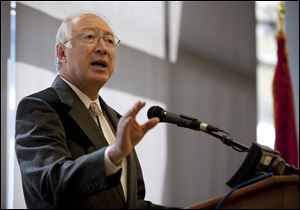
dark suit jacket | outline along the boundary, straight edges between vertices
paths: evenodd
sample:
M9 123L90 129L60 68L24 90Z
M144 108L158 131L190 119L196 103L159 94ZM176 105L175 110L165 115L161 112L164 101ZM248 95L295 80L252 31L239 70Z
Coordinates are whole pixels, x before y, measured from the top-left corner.
M104 152L108 144L103 134L84 105L79 98L67 84L58 76L57 76L51 87L42 91L26 97L22 99L17 108L16 123L16 143L15 147L17 157L21 170L23 187L26 204L28 208L79 208L83 209L100 208L159 208L161 207L144 200L145 190L141 168L135 152L134 151L127 157L128 165L128 192L127 201L126 203L120 182L121 170L112 176L106 177L104 169ZM115 130L120 116L120 115L112 109L99 97L101 105Z

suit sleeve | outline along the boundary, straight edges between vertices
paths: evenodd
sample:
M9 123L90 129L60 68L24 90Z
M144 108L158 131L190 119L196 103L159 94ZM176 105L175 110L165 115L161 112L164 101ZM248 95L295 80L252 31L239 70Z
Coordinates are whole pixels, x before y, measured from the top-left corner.
M108 177L105 176L104 165L104 155L105 147L88 154L81 156L76 159L72 159L72 156L68 147L64 127L58 115L52 107L42 100L30 97L26 97L18 105L16 117L16 141L15 148L23 179L23 187L34 191L46 201L56 204L66 200L71 200L92 194L96 191L100 191L115 185L119 182L120 176L120 172Z

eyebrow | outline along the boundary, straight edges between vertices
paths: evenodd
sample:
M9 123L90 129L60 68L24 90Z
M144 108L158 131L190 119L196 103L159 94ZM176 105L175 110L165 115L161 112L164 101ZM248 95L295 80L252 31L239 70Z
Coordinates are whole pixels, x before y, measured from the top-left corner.
M116 36L111 32L106 30L100 29L96 27L82 27L84 28L80 28L79 32L86 31L84 30L88 30L99 31L97 32L102 31L103 31L105 35L109 35Z

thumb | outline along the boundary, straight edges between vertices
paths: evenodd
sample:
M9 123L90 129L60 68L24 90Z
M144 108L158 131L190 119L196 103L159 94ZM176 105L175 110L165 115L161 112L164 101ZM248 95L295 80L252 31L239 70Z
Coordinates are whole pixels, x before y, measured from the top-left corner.
M152 118L142 125L142 127L145 133L149 130L156 126L160 121L160 119L156 117Z

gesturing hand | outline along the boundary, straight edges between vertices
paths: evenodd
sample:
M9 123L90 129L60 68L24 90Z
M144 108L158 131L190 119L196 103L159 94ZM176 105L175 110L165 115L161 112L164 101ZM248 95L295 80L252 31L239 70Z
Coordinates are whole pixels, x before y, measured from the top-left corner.
M119 121L117 129L116 140L115 144L111 145L111 146L108 152L108 155L114 164L119 165L122 161L141 140L147 132L147 131L156 126L159 121L159 118L153 118L147 121L143 124L139 124L136 120L136 116L141 109L145 106L145 102L139 101L134 104L134 105Z

